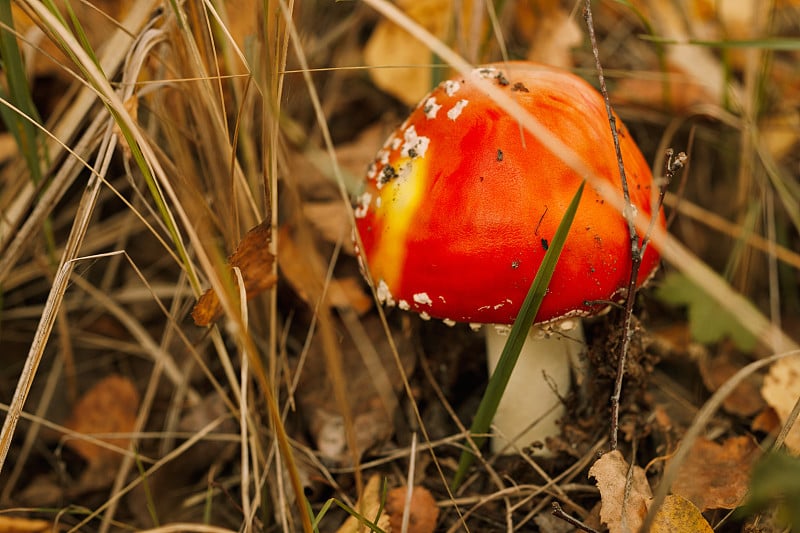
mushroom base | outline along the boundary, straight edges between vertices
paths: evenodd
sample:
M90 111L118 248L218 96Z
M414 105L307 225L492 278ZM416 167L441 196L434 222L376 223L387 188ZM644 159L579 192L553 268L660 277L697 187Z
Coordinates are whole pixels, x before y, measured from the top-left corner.
M571 368L579 366L579 356L585 345L580 319L570 319L543 327L532 326L500 403L493 422L494 435L491 441L492 452L511 454L538 441L544 443L546 437L558 435L561 431L558 422L563 416L565 407L561 399L567 396L571 389ZM498 331L497 327L488 326L486 330L487 352L489 371L493 373L508 336ZM536 455L545 456L551 453L543 447L533 450Z

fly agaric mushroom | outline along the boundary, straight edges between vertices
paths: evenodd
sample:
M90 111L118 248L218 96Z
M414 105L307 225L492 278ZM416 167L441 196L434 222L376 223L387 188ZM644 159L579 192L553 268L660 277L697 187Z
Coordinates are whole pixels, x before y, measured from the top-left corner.
M478 86L476 78L491 80L580 156L597 177L622 190L618 164L602 96L579 76L550 67L522 61L477 67L470 76L446 80L424 98L407 120L391 135L368 170L365 186L355 205L356 226L360 239L359 256L383 304L447 321L502 325L513 323L563 214L583 178L521 128L519 121L504 111ZM563 414L561 398L570 391L570 359L584 346L579 317L594 315L624 296L631 276L631 242L625 217L593 189L586 188L535 322L493 421L500 437L491 440L497 452L511 440L521 447L558 433L557 421ZM652 216L652 177L649 167L621 121L616 120L631 202L638 211ZM637 282L639 286L654 273L659 259L657 251L649 245L642 259ZM494 368L505 341L492 326L487 332L490 371ZM659 224L664 224L663 213L657 214Z

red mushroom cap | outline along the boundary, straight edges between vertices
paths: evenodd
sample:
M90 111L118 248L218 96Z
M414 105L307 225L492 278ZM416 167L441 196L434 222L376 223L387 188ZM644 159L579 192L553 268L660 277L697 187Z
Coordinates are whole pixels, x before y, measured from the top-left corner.
M513 62L479 67L467 78L455 78L442 83L423 100L404 123L388 139L368 171L365 188L355 206L356 226L361 239L360 258L367 264L381 301L433 317L464 322L513 323L556 229L582 178L525 131L473 81L479 77L492 80L574 150L596 174L621 190L618 166L604 103L600 94L581 78L561 70L533 63ZM621 213L610 205L596 191L587 187L536 320L537 324L565 317L595 314L606 306L597 303L617 299L627 286L632 266L628 226ZM621 121L616 119L631 200L639 211L650 215L652 177L649 167ZM640 285L655 271L660 257L652 245L647 247L637 280ZM663 212L658 214L660 224L664 224Z

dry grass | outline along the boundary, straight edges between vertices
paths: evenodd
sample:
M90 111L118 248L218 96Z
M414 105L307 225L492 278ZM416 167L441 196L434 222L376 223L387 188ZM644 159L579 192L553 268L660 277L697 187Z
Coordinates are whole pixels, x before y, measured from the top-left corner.
M482 456L459 494L449 490L463 435L486 378L480 362L459 364L457 357L482 350L473 332L372 310L352 252L350 198L375 150L407 108L371 83L362 55L366 38L380 20L394 20L457 72L505 53L526 55L535 43L515 16L513 2L457 36L437 38L385 0L297 5L283 1L214 3L104 2L71 4L79 27L37 0L15 2L15 27L42 117L39 148L0 142L0 288L1 397L7 414L0 439L0 505L74 530L335 531L346 515L330 498L358 509L357 499L369 477L379 473L393 484L425 485L439 501L439 531L535 530L534 519L547 514L554 499L571 515L586 521L600 498L585 472L606 444L605 412L583 404L567 428L578 452L541 464L523 451L512 459ZM799 10L789 2L759 6L751 29L758 40L746 48L698 47L727 78L691 80L692 71L658 71L677 47L639 38L642 33L662 31L671 14L642 1L640 18L623 2L596 2L600 55L610 77L613 101L657 170L666 146L690 153L683 183L673 183L666 207L674 218L669 232L652 235L669 272L681 272L758 340L756 349L739 354L747 361L762 359L734 379L740 379L798 348L800 195L797 184L797 77L784 69L797 63ZM719 412L723 388L709 401L690 350L673 347L658 354L667 362L630 397L628 416L643 408L624 445L641 466L676 452L679 437L754 432L770 445L769 431L749 429L751 419ZM278 260L265 275L278 274L278 285L249 301L243 296L246 275L224 263L248 230L263 222L271 229L267 245ZM75 411L81 397L110 374L124 376L138 392L133 412L119 422L113 392L98 417L113 425L81 426L97 413ZM686 332L685 317L646 294L641 299L641 319L661 343L669 327ZM583 161L500 93L496 99L560 157L580 171ZM209 286L218 294L224 317L209 329L197 327L188 318L197 299ZM653 421L657 411L684 411L673 398L685 393L699 419L672 414L675 427L665 429ZM571 53L578 71L593 80L591 50L581 43ZM378 383L371 410L351 409L364 383ZM597 343L613 336L614 321L599 321L594 329ZM722 341L701 349L713 355L730 347ZM34 182L29 160L39 161L42 181ZM564 11L581 21L576 3L564 3ZM777 52L768 37L788 35ZM95 444L87 451L70 443L77 440ZM604 191L608 201L621 204L615 191ZM645 84L614 92L628 80ZM743 524L727 522L721 528L733 532ZM694 380L678 379L689 366ZM697 8L710 24L719 20ZM656 486L662 471L649 471Z

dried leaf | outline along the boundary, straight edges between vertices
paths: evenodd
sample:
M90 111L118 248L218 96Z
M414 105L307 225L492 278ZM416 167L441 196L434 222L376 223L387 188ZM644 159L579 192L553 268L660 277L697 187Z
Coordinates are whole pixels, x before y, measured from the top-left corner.
M98 382L81 397L73 408L71 416L64 425L68 429L83 434L100 434L129 433L134 430L140 397L134 385L128 378L117 375L110 375ZM65 441L65 445L77 453L92 465L117 465L121 457L117 452L86 440L71 438ZM97 439L120 448L127 448L131 439L127 436L118 438L106 436Z
M377 24L364 49L364 62L371 67L380 67L370 69L370 75L377 86L410 106L416 104L432 87L432 72L433 54L427 47L388 19L383 19ZM405 0L398 2L398 7L414 20L437 37L444 38L452 18L452 0ZM469 23L464 23L459 27L469 27ZM466 1L465 7L472 4Z
M110 375L98 382L83 395L74 406L70 417L64 426L77 433L88 435L98 434L97 440L126 450L130 444L130 437L126 436L115 438L113 434L129 434L134 431L140 398L134 384L126 378L116 375ZM87 465L76 484L70 487L71 493L78 494L107 487L113 480L117 468L123 456L116 450L108 448L87 440L72 437L65 440L65 445L87 460Z
M278 255L282 278L288 282L299 296L311 306L315 304L309 300L306 285L311 282L322 282L313 278L308 263L308 253L317 253L316 249L306 250L301 250L297 245L289 229L285 227L280 230ZM373 304L372 298L363 289L360 281L351 277L347 278L330 280L326 293L328 304L338 308L351 308L359 314L363 314L371 308Z
M589 472L589 476L595 478L597 486L600 492L602 504L600 514L602 522L607 525L611 533L626 533L638 531L642 524L647 513L648 506L652 498L652 493L643 469L637 466L633 466L632 477L629 493L626 489L627 479L631 468L617 449L605 454L594 463Z
M768 374L764 379L764 383L761 392L765 400L776 412L782 423L786 422L791 411L800 396L800 356L793 356L784 358L773 364ZM800 454L800 425L796 421L786 437L785 445L796 455Z
M695 30L700 30L701 27L706 28L706 37L724 36L730 39L747 39L752 38L755 27L753 22L757 17L757 11L759 7L764 8L764 4L758 0L738 0L734 2L728 2L716 0L694 0L689 3L692 11L690 20Z
M701 89L704 93L703 101L718 104L722 102L727 91L737 91L732 87L726 87L727 80L722 63L712 52L711 48L684 44L677 44L666 47L666 56L670 69L674 69L684 74L684 81ZM660 37L681 42L702 34L699 27L687 27L687 18L678 4L670 2L648 2L636 1L635 6L654 26L655 33Z
M765 403L760 393L762 379L760 375L752 374L743 380L723 402L723 408L730 413L743 417L750 417L765 407ZM714 392L743 367L746 363L735 360L734 354L729 350L725 350L713 357L700 358L699 369L704 383L710 392Z
M534 11L535 13L529 16L534 20L533 24L529 23L524 35L531 35L532 39L527 59L533 61L563 68L570 68L574 65L572 49L580 45L583 38L583 33L576 20L556 2L533 2L518 2L517 7L517 13L518 17L521 11Z
M240 268L248 300L274 286L278 278L271 272L274 256L269 252L270 228L266 221L249 230L234 252L228 259L228 266ZM197 326L208 326L222 315L222 309L218 296L212 289L208 289L199 299L192 312L192 317Z
M439 514L439 509L432 494L425 487L415 486L412 490L407 533L432 533L435 529ZM400 532L402 528L402 520L405 507L407 492L407 487L401 486L388 491L386 502L386 512L389 516L392 532Z
M52 524L45 520L31 519L28 518L0 515L0 533L43 533L55 528Z
M672 494L666 497L663 504L658 510L649 533L668 533L681 532L704 533L713 533L713 530L705 519L700 511L693 503L678 495Z
M667 109L673 112L682 113L690 112L691 108L703 104L718 104L717 95L710 92L704 84L693 77L679 65L669 64L664 74L665 78L640 75L635 74L631 77L620 79L615 85L612 92L613 100L618 104L644 107L648 109Z
M304 215L323 239L334 244L342 244L343 250L350 255L354 254L352 239L352 230L348 229L350 225L350 212L351 208L339 199L330 201L318 202L309 201L303 204L302 209Z
M681 466L677 477L672 487L672 492L682 496L690 501L702 511L709 509L731 509L740 505L747 492L750 472L754 463L761 454L760 449L755 441L749 436L731 437L721 444L702 438L696 440L686 460Z
M380 321L375 315L366 315L360 322L367 337L355 341L349 336L343 337L341 348L343 374L346 378L349 408L353 421L358 455L386 440L394 433L394 417L398 407L397 392L402 389L402 381ZM296 394L297 399L308 422L308 430L322 456L344 464L351 461L352 457L346 446L344 419L332 399L332 385L319 344L315 338L303 368ZM414 366L413 351L405 334L395 334L394 339L406 375L410 374Z
M378 516L381 505L382 498L381 491L382 488L381 477L376 475L369 479L354 509L365 518L371 521L376 521L378 526L385 531L390 531L389 518L387 514L383 512ZM368 530L356 517L351 515L347 519L337 531L337 533L361 533Z
M365 293L361 279L353 277L345 277L332 280L328 290L328 295L329 301L334 307L343 308L352 308L357 314L362 315L371 309L374 301Z
M750 427L751 431L756 432L771 433L775 433L780 430L781 424L777 414L773 408L769 407L765 407L762 411L755 416L752 421Z
M789 155L797 144L800 137L800 112L796 109L784 109L778 114L766 117L759 122L759 134L764 145L776 160L780 160Z

